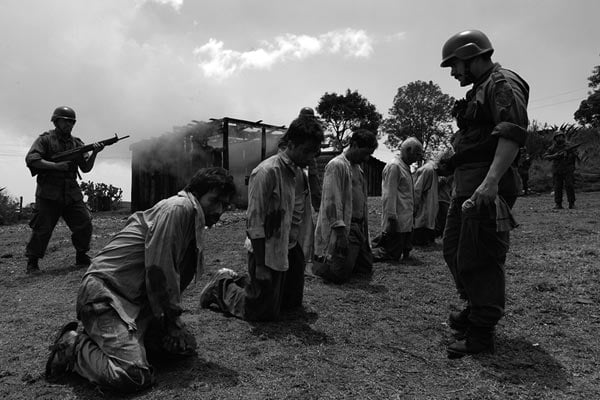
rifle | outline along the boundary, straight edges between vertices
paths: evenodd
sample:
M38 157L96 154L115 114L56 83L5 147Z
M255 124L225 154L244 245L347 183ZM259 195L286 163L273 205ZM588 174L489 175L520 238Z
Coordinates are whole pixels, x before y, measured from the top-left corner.
M575 150L584 143L582 142L574 144L565 147L565 148L560 150L555 153L546 155L545 158L552 160L558 157L563 157L567 155L567 153L571 152Z
M50 157L50 161L54 162L69 161L73 161L78 155L86 153L94 149L94 144L88 144L83 146L57 153ZM129 135L119 138L116 132L114 137L96 142L98 143L107 146L111 145L121 140L125 139L129 137Z
M85 153L93 150L95 144L89 144L83 146L57 153L50 157L49 157L48 161L56 162L69 161L76 161L76 158ZM111 138L99 141L98 143L107 146L111 145L121 140L125 139L129 137L129 135L125 136L119 138L115 132L115 136ZM36 175L40 172L37 168L29 167L32 176ZM77 172L78 177L82 179L76 166L73 166L75 172Z

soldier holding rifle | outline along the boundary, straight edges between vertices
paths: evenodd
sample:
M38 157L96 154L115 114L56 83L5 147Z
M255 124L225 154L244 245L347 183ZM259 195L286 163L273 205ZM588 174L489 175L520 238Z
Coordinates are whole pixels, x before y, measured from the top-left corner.
M544 158L552 161L552 168L554 191L555 209L562 209L563 191L563 186L565 188L569 208L572 209L575 205L574 179L575 165L578 158L576 150L580 144L572 144L567 142L565 133L562 131L558 131L553 138L554 143L544 155Z
M26 163L33 176L37 175L36 200L34 214L30 224L33 233L26 247L27 267L26 274L40 274L38 260L44 256L50 237L61 215L72 233L71 239L76 251L76 266L87 267L90 263L90 257L86 254L89 250L92 232L91 216L83 201L83 196L76 180L79 171L88 172L92 170L97 155L105 146L101 143L93 143L90 154L74 154L67 160L57 160L53 157L62 152L85 146L80 139L70 135L77 118L75 112L71 107L62 106L55 109L51 118L55 128L40 135L35 141L26 156Z

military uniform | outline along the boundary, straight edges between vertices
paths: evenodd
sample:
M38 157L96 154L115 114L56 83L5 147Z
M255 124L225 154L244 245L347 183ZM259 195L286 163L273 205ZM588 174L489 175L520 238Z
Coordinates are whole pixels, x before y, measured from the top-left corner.
M501 224L499 219L511 217L506 215L514 203L519 192L518 176L515 166L509 168L499 182L498 195L495 204L464 212L461 207L472 195L485 178L494 159L499 137L518 143L520 148L526 141L528 120L526 108L529 94L528 84L514 72L503 68L499 64L495 64L476 81L464 100L459 101L455 113L459 129L453 143L455 153L447 162L447 167L454 171L454 191L447 218L444 234L443 253L454 279L459 295L468 302L467 313L471 326L492 329L504 314L505 298L505 274L504 265L509 245L509 229L515 224Z
M572 145L566 141L562 143L555 143L547 150L546 157L552 160L552 168L554 192L554 197L555 203L558 208L562 208L563 188L565 189L568 202L571 209L574 205L575 201L574 180L575 165L577 160L577 155L574 150L566 151Z
M48 159L57 153L83 146L84 144L78 137L61 135L57 130L51 130L40 135L35 141L26 156L26 164L30 169L33 176L37 175L36 203L33 217L29 224L33 231L30 239L26 247L26 255L28 259L38 259L44 256L50 238L59 218L62 217L72 232L71 240L79 256L84 255L89 251L92 232L91 216L83 200L83 196L76 179L77 171L36 170L31 164L37 160Z

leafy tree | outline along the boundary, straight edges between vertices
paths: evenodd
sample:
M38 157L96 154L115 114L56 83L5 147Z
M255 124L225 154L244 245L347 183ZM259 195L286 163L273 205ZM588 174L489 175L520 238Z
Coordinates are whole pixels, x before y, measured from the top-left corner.
M426 154L430 154L435 150L442 148L448 144L451 135L453 118L451 114L452 107L455 101L453 97L443 93L438 85L432 82L415 81L399 88L389 111L389 117L383 122L383 130L388 135L386 143L393 148L397 148L404 139L410 136L414 136L422 142Z
M382 116L370 102L356 91L351 92L349 88L344 95L339 95L335 93L326 93L322 96L316 109L318 113L324 121L326 126L326 136L329 140L329 144L338 150L342 150L348 144L348 134L356 129L362 128L377 132L382 120Z
M588 94L588 98L582 101L578 109L574 114L574 119L584 126L587 125L596 128L600 128L600 65L594 67L592 74L588 79L588 85L592 90Z
M87 195L87 203L92 211L108 211L117 209L122 197L122 189L102 183L95 183L91 181L86 182L81 182L80 187L86 197Z
M8 224L15 222L18 218L18 201L5 192L4 193L5 187L1 187L0 190L0 225Z

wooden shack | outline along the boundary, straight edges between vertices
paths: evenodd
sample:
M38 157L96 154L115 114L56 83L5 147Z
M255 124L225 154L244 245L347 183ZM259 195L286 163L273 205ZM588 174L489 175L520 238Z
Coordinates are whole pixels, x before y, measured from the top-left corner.
M212 119L208 122L194 121L185 126L174 128L172 132L166 133L158 137L134 143L130 147L132 154L132 179L131 206L132 212L149 208L160 200L172 196L182 189L197 170L202 167L219 166L228 169L234 178L237 194L233 204L239 207L247 207L247 178L251 171L263 160L276 152L279 139L285 131L285 127L265 124L260 121L255 122L225 117L220 119Z

